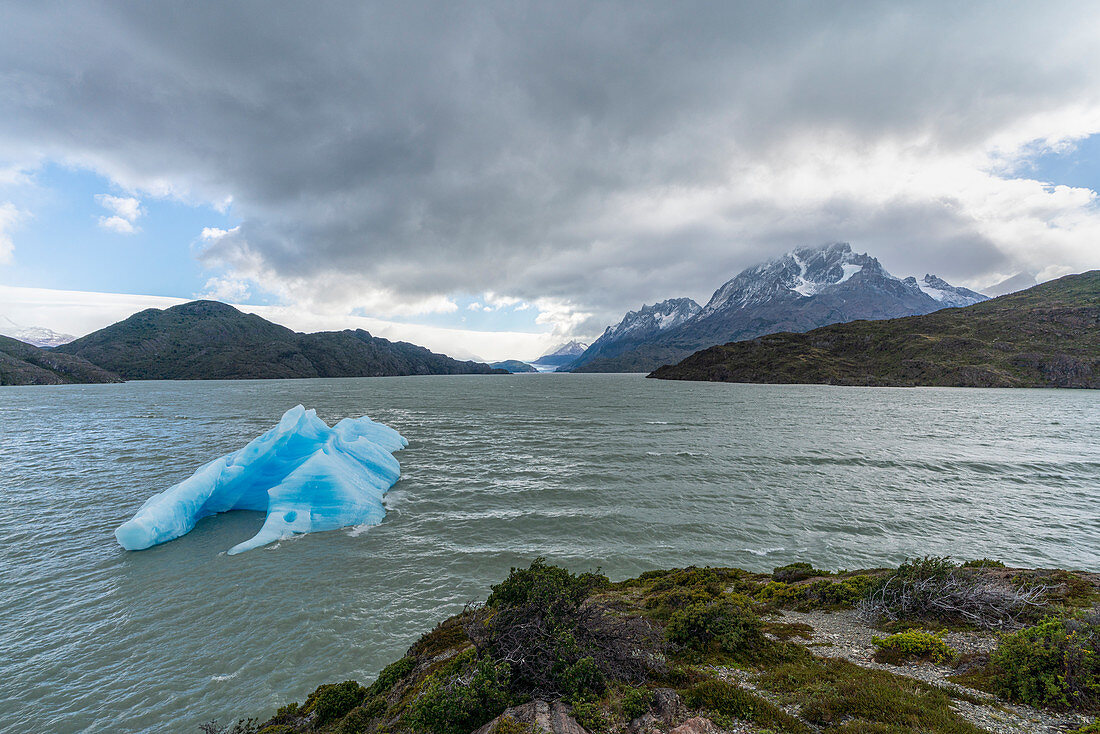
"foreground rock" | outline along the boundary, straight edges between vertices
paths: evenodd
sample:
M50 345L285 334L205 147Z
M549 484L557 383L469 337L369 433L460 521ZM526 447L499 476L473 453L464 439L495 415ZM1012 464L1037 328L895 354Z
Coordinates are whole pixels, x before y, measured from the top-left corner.
M535 701L523 705L506 709L504 713L478 729L474 734L490 734L510 722L531 727L546 734L589 734L573 719L571 708L560 702Z

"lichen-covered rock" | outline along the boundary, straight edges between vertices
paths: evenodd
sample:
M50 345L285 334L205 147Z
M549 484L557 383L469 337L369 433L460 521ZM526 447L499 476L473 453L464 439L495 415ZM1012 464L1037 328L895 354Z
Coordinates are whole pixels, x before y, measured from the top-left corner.
M509 708L499 716L477 730L473 734L493 734L502 720L509 719L519 723L533 726L536 732L540 731L546 734L590 734L573 718L571 708L560 702L533 701L519 706Z
M670 734L716 734L721 731L711 720L701 717L694 717L684 722L670 731Z

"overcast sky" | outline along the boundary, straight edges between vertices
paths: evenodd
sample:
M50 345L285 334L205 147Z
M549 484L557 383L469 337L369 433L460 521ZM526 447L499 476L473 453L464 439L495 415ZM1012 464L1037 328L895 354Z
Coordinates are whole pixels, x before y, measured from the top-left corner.
M602 2L281 3L263 2L4 3L0 8L0 285L0 313L59 330L79 330L63 291L85 291L86 311L108 319L141 302L117 294L187 298L203 295L260 308L298 329L372 323L374 332L489 358L526 357L570 335L593 337L631 308L678 295L702 300L742 268L799 246L842 240L879 258L896 275L935 273L955 283L981 287L1025 269L1046 278L1100 266L1100 22L1097 3Z

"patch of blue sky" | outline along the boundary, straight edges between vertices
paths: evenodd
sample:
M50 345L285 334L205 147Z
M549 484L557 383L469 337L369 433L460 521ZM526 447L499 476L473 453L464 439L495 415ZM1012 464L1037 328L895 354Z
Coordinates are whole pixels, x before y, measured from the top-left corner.
M230 209L223 212L211 206L127 193L92 171L48 163L21 181L4 186L0 199L12 202L24 215L11 233L14 246L13 261L0 269L0 283L17 286L169 296L189 298L202 291L212 273L205 271L195 256L204 227L230 229L239 223ZM118 215L98 199L99 195L139 198L141 213L131 222L132 234L102 226L100 221Z
M1013 170L1014 176L1030 178L1056 185L1085 188L1100 192L1100 134L1094 134L1059 150L1043 150L1022 160Z

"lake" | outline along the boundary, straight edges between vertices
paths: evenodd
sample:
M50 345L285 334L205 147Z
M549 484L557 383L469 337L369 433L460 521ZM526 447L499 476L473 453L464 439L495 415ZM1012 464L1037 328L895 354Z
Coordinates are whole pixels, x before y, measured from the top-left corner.
M576 570L600 568L615 580L656 568L710 564L765 570L799 559L830 569L890 565L920 554L997 558L1014 565L1100 569L1100 392L1048 390L894 389L663 382L632 375L553 374L226 382L134 382L117 385L0 388L0 732L193 732L212 717L265 716L326 682L355 678L365 683L437 622L487 595L491 584L540 555ZM248 443L300 402L329 422L366 414L399 430L411 444L398 455L404 475L388 495L386 520L379 526L307 535L232 557L223 551L258 531L263 515L242 511L204 520L182 539L141 552L122 551L112 533L147 497L190 475L199 465Z

